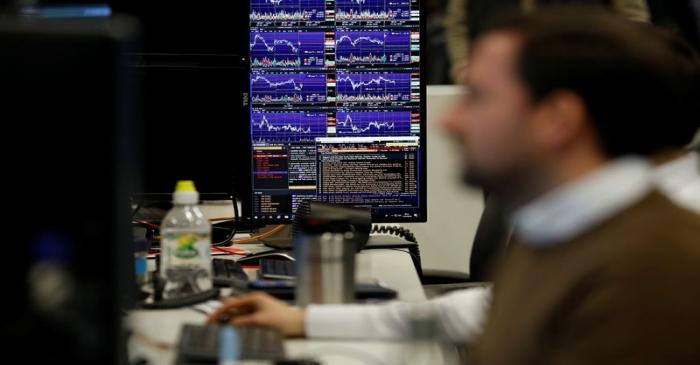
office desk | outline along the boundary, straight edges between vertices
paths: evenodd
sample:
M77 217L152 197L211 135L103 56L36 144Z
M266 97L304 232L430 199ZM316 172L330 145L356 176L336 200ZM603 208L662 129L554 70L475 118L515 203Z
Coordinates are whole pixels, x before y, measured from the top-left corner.
M183 323L194 323L201 324L205 319L206 315L189 308L169 310L137 310L129 313L126 326L134 331L129 341L130 358L142 357L148 360L150 365L174 364L175 354L174 347L176 343L180 328ZM407 363L406 356L414 347L405 342L375 341L359 341L290 339L285 341L285 348L288 356L293 358L304 357L311 357L328 364L400 364ZM414 302L426 299L409 255L401 251L384 249L363 251L357 255L357 280L377 279L398 291L400 300ZM450 363L444 359L449 358L453 353L431 343L421 351L422 355L427 356L432 364Z

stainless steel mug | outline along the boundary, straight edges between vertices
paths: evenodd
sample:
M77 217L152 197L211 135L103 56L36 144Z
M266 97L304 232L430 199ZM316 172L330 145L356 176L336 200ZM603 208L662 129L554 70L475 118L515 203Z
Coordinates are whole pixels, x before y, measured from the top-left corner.
M352 233L327 233L312 234L300 233L295 236L294 245L297 279L295 296L297 305L303 307L309 304L334 304L354 302L355 270L355 257L356 249Z

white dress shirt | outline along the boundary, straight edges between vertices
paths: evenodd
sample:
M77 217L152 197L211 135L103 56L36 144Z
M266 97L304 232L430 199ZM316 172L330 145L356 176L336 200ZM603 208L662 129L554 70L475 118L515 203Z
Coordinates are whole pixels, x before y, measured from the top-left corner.
M408 303L396 301L375 305L354 304L350 305L309 305L306 310L305 330L308 337L365 339L369 338L378 339L397 339L411 336L410 319L413 311L429 305L439 320L439 336L458 342L465 342L473 339L483 330L486 309L490 306L490 289L483 287L466 290L459 290L423 303Z
M682 207L700 214L700 153L696 152L689 152L684 155L658 167L655 171L656 183L659 189L675 203Z
M513 215L514 235L524 240L527 244L537 247L549 247L572 239L637 202L649 193L653 187L654 181L650 164L641 158L625 157L611 162L594 172L575 182L559 187L537 198L518 209Z
M687 201L695 199L695 205L700 204L700 176L697 153L680 161L674 161L655 170L641 158L624 158L617 160L576 182L554 190L524 206L514 214L515 232L530 244L545 247L570 239L639 201L656 185L673 199L680 196ZM395 301L379 305L313 305L308 307L306 313L306 333L308 337L394 339L410 335L410 312L426 303L404 303ZM438 316L443 336L455 342L472 342L483 330L491 299L491 287L479 287L455 291L427 302ZM682 190L682 195L674 193Z

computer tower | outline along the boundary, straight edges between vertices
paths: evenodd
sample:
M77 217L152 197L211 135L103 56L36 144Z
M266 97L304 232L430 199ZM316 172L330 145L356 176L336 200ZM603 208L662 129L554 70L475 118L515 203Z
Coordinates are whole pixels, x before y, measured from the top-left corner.
M120 364L127 362L121 322L133 291L133 239L131 231L129 197L133 184L138 181L136 165L139 156L137 84L128 72L126 55L137 49L137 25L127 19L116 17L101 22L82 22L78 19L42 21L38 18L0 18L0 92L2 99L1 117L5 140L0 146L3 158L4 226L6 256L2 265L4 318L0 333L4 357L30 363L73 364Z

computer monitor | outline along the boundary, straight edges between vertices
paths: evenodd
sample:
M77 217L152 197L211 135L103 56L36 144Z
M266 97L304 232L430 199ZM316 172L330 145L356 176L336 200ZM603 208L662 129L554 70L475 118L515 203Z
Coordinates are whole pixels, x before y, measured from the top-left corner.
M150 54L178 54L201 55L246 54L246 37L238 36L245 33L247 28L247 14L245 10L247 1L235 0L231 1L209 0L187 1L155 0L109 0L114 11L131 15L139 20L142 25L142 35L143 41L142 52Z
M144 153L142 162L143 180L133 202L161 206L167 209L176 181L185 179L194 181L203 200L230 200L242 186L242 172L238 168L238 160L247 154L247 148L238 141L238 136L245 133L248 113L243 101L248 84L247 45L245 38L236 36L247 31L243 2L200 1L195 3L157 0L110 0L112 11L125 13L140 20L144 44L140 53L131 55L130 65L141 81L141 104L144 111L143 125ZM146 209L140 209L139 216L152 214Z
M2 267L4 320L0 332L4 358L29 363L73 364L123 364L127 363L122 336L123 310L129 306L133 285L133 241L129 219L129 187L137 178L134 164L138 154L137 134L133 129L137 116L133 101L133 84L126 72L125 52L130 52L135 31L132 23L116 17L101 27L92 22L53 20L48 24L37 18L9 19L5 17L0 22L0 92L3 96L2 118L7 141L0 148L3 159L3 180L6 248Z
M426 220L426 121L423 40L425 26L421 0L251 0L249 9L250 119L248 138L250 154L247 194L243 196L243 216L247 222L290 222L300 201L310 199L324 202L372 208L373 222L418 222Z
M236 141L236 136L245 133L244 122L247 111L241 103L247 84L247 69L241 56L226 54L217 55L159 54L140 53L131 55L130 62L131 70L138 75L142 85L140 102L144 110L143 127L144 152L142 161L143 171L143 182L138 190L139 198L169 202L177 180L193 180L203 199L229 200L240 187L241 173L237 161L240 156L247 154L245 147Z

